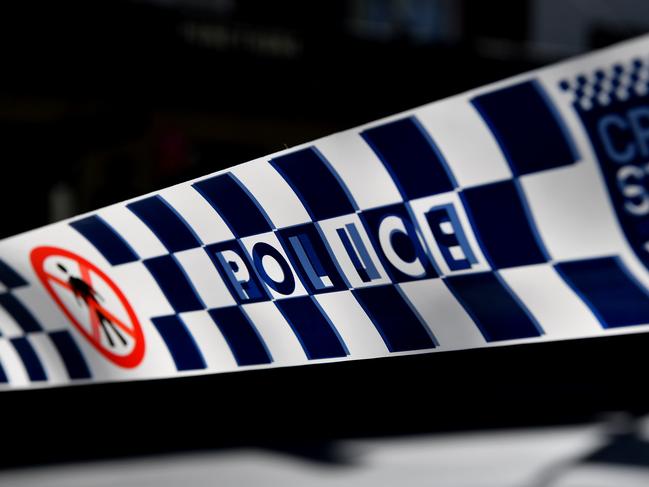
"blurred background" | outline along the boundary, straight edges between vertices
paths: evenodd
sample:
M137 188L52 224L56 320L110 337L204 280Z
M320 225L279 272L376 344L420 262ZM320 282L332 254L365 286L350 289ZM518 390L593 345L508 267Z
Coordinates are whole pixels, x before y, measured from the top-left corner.
M649 3L642 0L512 0L348 0L270 1L200 0L78 1L2 2L0 9L0 205L4 209L0 236L6 236L211 172L570 56L649 31Z
M26 1L0 3L0 206L3 210L0 238L211 172L649 31L649 3L645 0L333 0L281 1L190 0ZM548 344L541 347L503 347L498 354L479 350L322 366L188 379L9 394L0 403L0 423L5 439L0 446L1 485L214 485L322 485L393 485L398 482L430 485L647 485L649 481L649 420L633 420L649 410L649 397L638 377L645 369L649 334ZM631 411L627 426L611 433L602 411ZM103 423L110 434L101 438L87 425ZM130 431L140 432L127 442L120 441ZM101 459L105 463L60 463Z

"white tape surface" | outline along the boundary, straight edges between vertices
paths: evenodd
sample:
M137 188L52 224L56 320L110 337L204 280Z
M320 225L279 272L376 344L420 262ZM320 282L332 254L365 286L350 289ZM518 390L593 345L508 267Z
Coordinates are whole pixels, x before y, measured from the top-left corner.
M0 241L0 382L3 389L170 377L494 346L647 331L649 327L649 196L646 180L649 169L649 36L606 50L520 76L271 155L199 179Z

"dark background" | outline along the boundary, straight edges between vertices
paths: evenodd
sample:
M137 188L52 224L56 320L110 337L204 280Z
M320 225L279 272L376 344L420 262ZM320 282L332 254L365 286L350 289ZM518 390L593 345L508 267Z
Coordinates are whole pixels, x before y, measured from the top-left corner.
M0 236L6 236L173 184L580 53L649 31L649 2L638 0L595 1L377 0L239 1L229 0L67 1L0 3ZM643 380L648 339L639 335L242 373L188 379L5 393L0 399L3 441L0 451L0 466L189 449L258 444L328 459L330 442L342 437L588 421L609 410L647 411Z
M593 1L491 0L378 0L238 1L232 0L40 1L3 1L0 8L0 203L3 213L0 236L6 236L195 177L493 81L645 32L649 27L649 4L642 0Z

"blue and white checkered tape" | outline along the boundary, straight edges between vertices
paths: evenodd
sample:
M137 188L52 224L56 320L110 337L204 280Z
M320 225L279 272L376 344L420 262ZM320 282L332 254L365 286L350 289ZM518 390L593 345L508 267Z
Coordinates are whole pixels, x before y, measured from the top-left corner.
M425 106L72 219L0 241L0 382L4 389L159 378L506 345L649 331L649 37L645 37Z

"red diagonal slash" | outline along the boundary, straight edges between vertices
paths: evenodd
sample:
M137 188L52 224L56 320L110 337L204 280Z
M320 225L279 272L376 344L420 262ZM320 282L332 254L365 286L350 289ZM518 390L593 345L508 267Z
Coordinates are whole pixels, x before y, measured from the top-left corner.
M90 327L92 331L92 335L95 340L100 341L101 339L101 327L97 313L93 313L94 309L91 302L88 308L90 323ZM69 283L58 277L46 271L45 275L49 281L55 282L60 286L70 291L74 292ZM90 273L87 267L83 267L81 270L81 276L84 281L89 282L90 278Z
M47 279L57 283L59 285L71 291L72 291L71 287L68 282L65 281L51 274L47 273L44 274L47 278Z
M98 310L129 336L134 337L134 333L132 329L127 326L113 314L104 307L98 303L97 299L95 299L90 301L89 305L91 317L91 321L96 322L97 331L99 328L99 322L97 314L92 311ZM91 275L88 267L81 264L79 266L82 280L88 283L93 290Z
M91 305L92 308L98 310L102 313L112 322L116 325L123 331L129 335L129 336L134 337L134 333L132 329L127 326L119 319L104 307L95 302L92 302Z
M101 337L101 327L97 316L89 306L88 310L91 329L94 340L100 341ZM72 292L74 292L69 283L58 277L49 273L44 273L47 279ZM81 271L82 276L83 280L90 279L90 275L87 268L85 266Z

